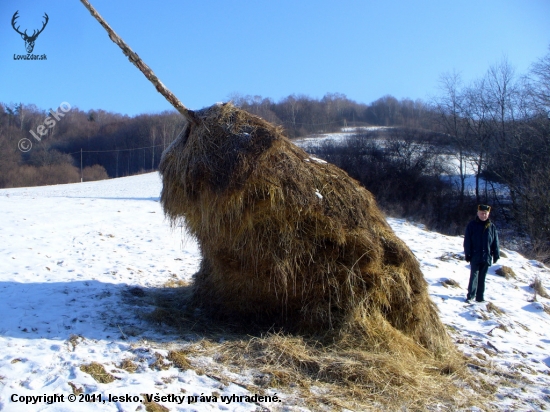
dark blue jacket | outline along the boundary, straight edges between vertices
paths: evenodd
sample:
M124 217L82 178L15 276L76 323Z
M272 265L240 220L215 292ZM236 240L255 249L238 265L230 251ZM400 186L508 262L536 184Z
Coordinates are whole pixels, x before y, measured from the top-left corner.
M496 227L489 219L483 223L477 216L476 219L471 221L467 226L464 241L464 249L466 260L471 262L473 264L478 264L483 262L487 262L489 266L494 263L499 259L500 255L498 233Z

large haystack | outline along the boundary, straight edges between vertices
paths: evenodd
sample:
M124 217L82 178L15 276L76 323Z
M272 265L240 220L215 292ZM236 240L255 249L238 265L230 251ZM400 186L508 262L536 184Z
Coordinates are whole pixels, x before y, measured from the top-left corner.
M196 303L211 312L317 333L330 331L342 342L363 342L364 346L397 353L409 348L409 352L444 354L450 349L451 344L427 291L427 284L413 254L389 227L371 194L343 171L335 166L310 156L287 139L281 129L230 104L219 104L195 113L200 122L188 126L186 130L165 152L160 166L163 182L161 201L165 212L174 224L181 219L200 244L203 257L202 266L195 278L194 298Z

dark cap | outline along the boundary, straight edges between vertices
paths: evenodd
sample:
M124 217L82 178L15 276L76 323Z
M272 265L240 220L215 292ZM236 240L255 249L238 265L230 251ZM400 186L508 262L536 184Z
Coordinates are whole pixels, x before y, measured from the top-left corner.
M479 204L478 207L478 211L485 211L490 212L491 208L489 205Z

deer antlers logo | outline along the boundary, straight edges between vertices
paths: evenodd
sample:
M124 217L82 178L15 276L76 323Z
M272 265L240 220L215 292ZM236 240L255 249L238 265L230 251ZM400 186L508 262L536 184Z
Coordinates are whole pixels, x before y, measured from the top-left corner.
M13 29L18 33L19 33L25 42L25 47L28 54L33 52L35 42L39 34L43 31L47 24L49 20L48 14L44 13L45 20L41 29L39 30L34 30L32 35L30 37L27 33L26 29L23 33L19 29L20 26L15 26L18 15L18 11L16 11L13 16L11 21Z

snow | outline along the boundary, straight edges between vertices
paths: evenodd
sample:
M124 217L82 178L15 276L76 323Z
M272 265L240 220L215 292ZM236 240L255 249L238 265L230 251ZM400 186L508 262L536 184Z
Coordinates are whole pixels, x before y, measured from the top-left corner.
M150 366L157 353L165 356L171 345L182 337L156 331L140 317L133 301L124 297L134 288L160 288L171 280L189 281L198 268L201 253L196 242L186 236L184 228L170 229L159 203L161 183L158 173L79 184L0 190L0 212L3 218L0 228L0 389L0 411L134 411L142 404L138 401L71 403L67 400L73 386L83 389L85 394L128 395L136 398L142 394L166 396L158 402L173 411L255 411L259 403L270 410L307 410L296 406L291 394L279 393L282 402L251 403L242 398L230 403L221 403L220 396L255 395L242 385L231 383L223 385L217 380L191 370L181 371L173 367L158 371ZM543 310L550 302L539 295L535 302L529 285L537 275L545 286L550 286L550 272L545 266L511 251L489 270L486 287L486 303L468 305L464 303L469 273L468 265L462 259L462 238L441 235L404 220L389 218L388 222L419 259L429 287L430 294L459 349L473 359L484 357L490 361L491 369L519 376L517 385L500 383L493 406L503 410L541 410L550 408L550 315ZM98 383L79 367L93 361L103 364L118 379L108 384ZM23 404L24 396L64 394L64 402ZM218 402L177 403L175 395L208 395L218 394ZM518 278L508 280L495 274L500 265L511 266ZM116 366L126 359L134 359L138 365L137 373L130 373ZM458 282L459 288L445 287L442 282L448 278ZM493 305L502 310L501 315L491 310ZM239 381L247 382L248 377L243 374Z
M322 164L326 164L328 163L324 160L311 156L308 158L304 159L305 162L309 162L311 160L317 163Z
M292 142L301 147L316 146L326 142L330 142L336 144L342 144L346 139L355 135L358 133L362 133L392 129L394 127L388 126L369 126L367 127L352 127L342 128L340 133L329 133L319 134L293 139Z
M476 177L477 170L476 157L472 155L464 156L463 163L463 169L465 176L465 193L471 196L475 196ZM460 162L456 155L439 155L441 161L448 166L449 170L456 174L443 175L443 179L449 179L458 189L460 186ZM479 189L481 193L485 193L486 190L491 193L495 193L502 197L509 197L510 193L509 188L503 184L486 181L483 177L479 177Z

